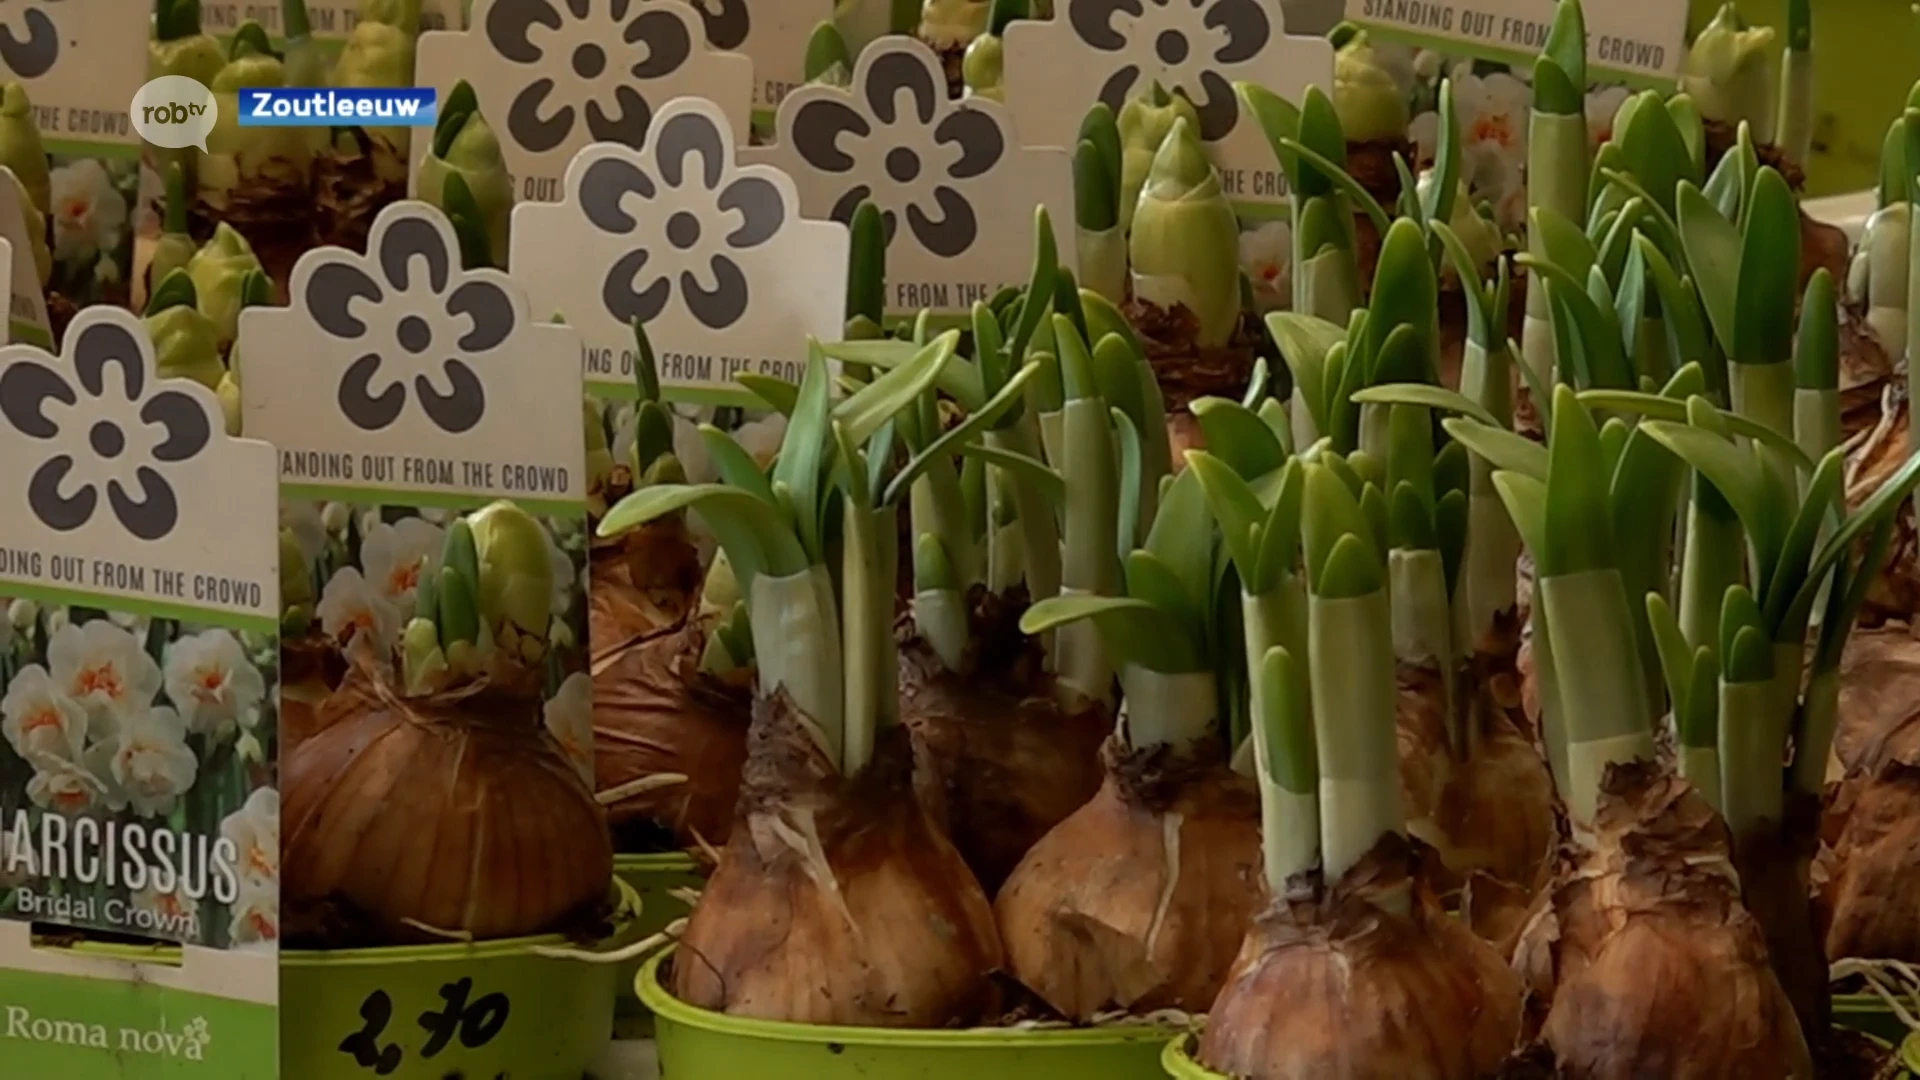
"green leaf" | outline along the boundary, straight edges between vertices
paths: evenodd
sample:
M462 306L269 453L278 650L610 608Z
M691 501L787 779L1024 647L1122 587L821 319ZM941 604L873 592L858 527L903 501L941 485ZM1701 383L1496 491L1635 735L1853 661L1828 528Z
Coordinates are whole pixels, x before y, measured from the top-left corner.
M1741 252L1743 239L1738 229L1693 184L1682 184L1678 197L1679 223L1689 264L1711 327L1722 347L1732 353L1739 339L1737 326Z
M800 385L795 412L785 432L780 451L773 464L772 483L784 486L792 493L800 538L811 559L818 561L824 557L818 523L820 519L819 492L822 467L825 462L832 405L828 362L816 342L810 344L808 364Z
M1719 720L1718 685L1721 675L1715 654L1708 646L1700 646L1695 652L1690 673L1691 677L1685 692L1685 709L1683 713L1676 704L1675 718L1681 745L1691 747L1717 747Z
M1363 548L1363 562L1379 567L1380 576L1384 581L1384 562L1374 543L1375 530L1346 482L1324 465L1307 466L1301 519L1303 544L1310 585L1315 595L1330 599L1341 598L1325 591L1327 568L1335 549L1343 539L1350 538ZM1365 595L1380 585L1367 588L1363 579L1354 585L1360 592L1336 591L1343 595Z
M1149 430L1143 391L1142 368L1146 366L1144 358L1137 354L1129 343L1116 334L1109 334L1097 342L1090 355L1091 368L1098 395L1110 406L1123 411L1141 432Z
M1278 437L1258 415L1244 406L1223 398L1208 397L1194 400L1189 407L1202 429L1207 447L1238 474L1249 479L1266 475L1283 465L1287 455Z
M735 487L718 484L658 485L639 489L621 499L601 520L596 535L614 537L681 509L697 509L718 533L737 576L745 567L764 567L766 572L784 576L804 569L809 564L797 540L771 504ZM738 547L727 542L733 537L752 542Z
M1794 358L1797 388L1809 390L1837 390L1839 386L1839 335L1836 293L1833 277L1826 268L1820 267L1810 276L1800 309L1801 313Z
M181 267L169 272L152 293L144 310L144 316L151 317L174 307L194 307L198 304L196 290L185 268Z
M1449 79L1441 81L1438 103L1438 131L1435 157L1426 197L1423 201L1423 218L1429 222L1442 223L1451 221L1461 170L1461 149L1452 83Z
M1148 602L1175 623L1166 630L1187 641L1196 642L1203 639L1202 610L1186 591L1186 585L1175 570L1153 552L1146 550L1134 550L1125 557L1124 568L1127 596Z
M1468 339L1491 351L1497 340L1495 326L1504 327L1504 312L1497 314L1482 278L1482 272L1475 258L1458 236L1443 219L1430 222L1430 230L1439 240L1461 284L1469 323Z
M1800 266L1800 209L1784 179L1771 166L1760 169L1750 195L1738 265L1735 340L1728 357L1738 363L1783 363L1791 358Z
M942 371L953 358L958 341L958 331L950 331L941 335L908 362L881 374L870 383L840 402L833 412L834 418L844 424L856 444L864 443L880 426L935 386Z
M1031 606L1020 620L1021 632L1035 636L1070 623L1089 620L1097 626L1104 642L1116 658L1164 673L1178 673L1201 670L1201 660L1194 642L1166 632L1166 615L1151 604L1134 598L1077 595L1046 598Z
M822 343L822 350L828 358L850 365L861 365L890 372L918 360L923 360L927 349L939 346L941 339L935 339L930 345L892 339ZM965 409L975 409L985 402L987 396L980 369L971 363L941 364L935 386ZM958 331L951 331L947 336L954 338L957 346ZM871 389L869 385L858 390Z
M1235 82L1232 87L1260 128L1293 192L1306 198L1298 157L1283 145L1283 140L1297 140L1300 134L1301 112L1298 107L1267 88L1248 82ZM1325 183L1316 176L1316 182Z
M1592 242L1578 224L1547 207L1535 207L1530 214L1531 233L1540 240L1545 260L1571 280L1584 283L1598 256ZM1521 259L1522 265L1531 265L1540 259Z
M852 440L844 424L832 423L832 434L842 467L836 470L836 477L847 496L850 505L846 508L852 513L867 513L873 505L871 479L868 465L858 447Z
M1672 113L1663 107L1659 95L1651 90L1636 98L1640 103L1623 129L1617 125L1615 130L1628 170L1641 180L1668 214L1676 213L1675 194L1682 180L1698 182L1699 178L1693 167L1694 158Z
M1581 0L1559 0L1541 55L1552 62L1577 87L1584 87L1588 82L1586 62L1587 48L1587 34Z
M1698 427L1659 420L1647 420L1640 427L1708 480L1724 497L1746 529L1762 564L1771 563L1777 553L1785 509L1770 502L1760 462L1744 449L1720 435Z
M1632 412L1647 418L1679 423L1687 422L1692 408L1705 407L1713 410L1716 424L1724 425L1728 434L1753 439L1761 443L1770 451L1784 455L1799 471L1811 471L1814 463L1791 439L1767 426L1742 415L1721 410L1704 400L1696 407L1692 399L1680 400L1667 396L1634 391L1600 389L1581 391L1578 398L1588 407L1599 410Z
M1143 456L1139 432L1124 412L1112 408L1115 442L1118 453L1118 510L1115 536L1117 557L1124 560L1128 552L1142 537L1143 498L1145 493L1143 478Z
M1684 712L1684 696L1691 685L1694 657L1693 649L1682 631L1670 604L1659 594L1650 592L1645 597L1645 607L1665 681L1674 702L1676 716Z
M1517 259L1521 264L1542 274L1550 297L1572 322L1564 331L1556 324L1556 336L1566 348L1562 355L1572 355L1591 387L1627 388L1637 384L1627 363L1610 300L1604 308L1587 291L1588 283L1574 278L1566 269L1553 263L1537 261L1523 252ZM1556 323L1561 314L1556 310Z
M1049 215L1044 205L1038 205L1034 212L1034 234L1035 252L1028 286L1018 322L1009 340L1009 354L1015 362L1024 361L1028 345L1048 311L1055 293L1059 266L1059 257Z
M1549 456L1545 446L1503 428L1460 418L1442 419L1441 425L1450 437L1496 468L1525 476L1543 484L1548 476Z
M1897 471L1859 505L1825 541L1814 559L1801 592L1808 594L1804 604L1811 611L1811 595L1817 592L1821 579L1850 552L1861 536L1876 528L1884 521L1891 521L1902 503L1920 486L1920 453L1908 458ZM1794 606L1799 608L1803 602L1797 597Z
M1257 577L1263 526L1269 514L1246 479L1224 461L1203 450L1189 450L1186 455L1188 470L1195 474L1214 520L1218 525L1228 552L1241 576L1244 587L1251 593L1262 591Z
M1260 539L1255 571L1245 582L1249 589L1264 591L1278 585L1282 575L1295 572L1299 560L1302 537L1301 520L1304 509L1306 467L1299 459L1291 459L1282 470Z
M1550 439L1545 530L1542 547L1536 551L1538 571L1544 579L1615 567L1608 486L1598 428L1571 388L1557 386L1553 402L1553 431Z
M1024 454L976 443L961 444L960 453L965 457L978 458L990 465L1015 474L1021 482L1029 484L1057 508L1064 506L1067 485L1060 474L1043 463Z
M1677 346L1675 353L1676 361L1705 357L1714 350L1703 320L1697 294L1690 281L1681 277L1658 247L1642 235L1635 238L1636 253L1644 260L1648 276L1658 297L1661 314ZM1717 392L1724 392L1724 371L1717 385L1708 369L1708 384Z
M736 375L736 381L755 395L771 410L791 417L798 405L799 387L792 383L775 377L753 374Z
M1353 394L1352 401L1362 404L1387 405L1408 405L1443 410L1458 413L1488 427L1499 428L1503 426L1480 404L1455 391L1425 383L1391 383L1366 388Z
M1292 376L1296 394L1304 399L1318 431L1329 433L1327 361L1328 353L1346 339L1346 329L1330 322L1310 315L1274 311L1265 317L1265 324Z
M1177 475L1163 494L1159 510L1146 537L1144 547L1162 560L1179 577L1196 610L1208 612L1214 559L1214 548L1211 515L1198 477L1184 473Z
M1394 220L1374 197L1342 167L1297 140L1283 137L1280 141L1281 147L1298 156L1302 163L1324 174L1342 194L1346 195L1356 207L1366 214L1380 235L1384 236L1390 228Z
M1765 627L1777 641L1798 641L1803 637L1811 610L1794 611L1791 606L1804 585L1809 561L1814 555L1822 529L1843 507L1845 456L1837 447L1825 456L1809 481L1806 493L1782 544L1776 566L1760 582L1760 594L1766 614Z
M922 451L914 456L888 484L882 497L882 505L893 505L909 490L911 486L934 462L958 455L960 446L974 441L993 428L1001 416L1010 411L1020 403L1027 383L1038 373L1039 365L1030 361L1003 386L993 399L936 438Z

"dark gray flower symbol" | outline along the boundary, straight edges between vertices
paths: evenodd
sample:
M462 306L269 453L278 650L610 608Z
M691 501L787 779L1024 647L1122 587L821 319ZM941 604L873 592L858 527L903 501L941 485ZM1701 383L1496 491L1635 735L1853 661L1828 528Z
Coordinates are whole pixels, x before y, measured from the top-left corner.
M652 118L652 106L634 83L662 79L680 69L693 54L695 29L677 9L631 0L497 0L488 11L483 32L499 56L516 65L540 64L552 51L566 54L572 78L536 77L513 96L505 123L509 134L521 147L540 153L560 146L573 132L577 122L583 122L594 141L611 141L637 148L643 143ZM728 5L739 0L723 0L722 18Z
M863 109L842 95L814 97L797 108L790 129L794 149L808 166L827 174L852 174L857 160L842 143L873 138L884 142L862 154L868 160L879 158L887 184L852 183L835 202L830 217L848 224L860 203L873 200L880 209L889 246L896 234L899 215L904 214L909 231L929 253L952 259L969 249L980 234L976 210L957 184L983 175L1000 161L1006 151L1006 138L996 118L970 105L948 101L944 81L929 50L915 46L881 53L865 65L865 79L852 89ZM899 113L899 96L904 92L911 96L908 115Z
M722 50L735 50L744 43L751 30L751 20L746 0L690 0L702 19L705 27L707 41L712 48Z
M60 54L60 34L53 20L41 8L29 6L22 17L28 35L23 40L10 24L0 23L0 65L19 79L34 79L44 75L53 67Z
M1195 106L1204 140L1213 141L1225 137L1237 124L1239 107L1229 77L1219 69L1254 59L1273 37L1272 23L1260 0L1068 0L1067 20L1077 36L1090 47L1105 52L1121 52L1140 37L1150 36L1157 69L1143 77L1141 65L1126 62L1103 83L1098 97L1116 112L1150 80L1184 93ZM1116 22L1116 15L1128 15L1124 31Z
M630 194L672 209L661 224L646 214L647 231L665 243L641 243L614 263L603 281L602 302L617 323L650 322L664 310L677 283L685 306L705 326L717 330L733 325L746 313L749 299L748 278L733 254L764 245L776 234L788 216L779 188L762 176L732 174L732 137L703 112L682 110L663 119L652 141L650 170L622 157L603 157L591 164L580 179L580 199L584 215L595 227L614 235L641 233L644 222L621 205ZM738 225L729 224L737 211Z
M408 392L406 374L387 378L376 392L375 383L387 363L413 370L411 387L428 419L447 433L472 430L484 416L487 402L484 387L468 358L502 347L514 331L516 318L509 297L495 281L462 271L445 232L427 217L398 216L373 240L375 254L367 259L348 253L318 266L307 280L302 298L316 327L362 352L345 368L336 396L345 418L364 431L379 431L394 423L405 408ZM430 373L437 369L448 388L443 392Z
M177 495L159 467L189 460L211 444L212 428L207 408L196 398L180 390L159 389L151 357L129 315L102 316L69 332L67 353L59 360L43 353L20 356L0 370L0 413L17 432L36 440L58 440L53 453L35 468L28 482L28 505L32 514L53 531L70 532L92 520L103 490L113 515L132 536L149 541L168 536L180 519ZM85 440L72 438L70 431L85 424ZM47 413L49 402L64 406L55 418ZM117 378L108 379L108 369L118 369Z

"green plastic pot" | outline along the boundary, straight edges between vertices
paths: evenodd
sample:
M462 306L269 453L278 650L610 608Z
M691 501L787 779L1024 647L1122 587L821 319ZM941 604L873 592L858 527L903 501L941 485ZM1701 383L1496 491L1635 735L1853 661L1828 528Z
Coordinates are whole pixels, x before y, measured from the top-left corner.
M610 1041L620 965L594 961L595 951L573 947L559 934L478 943L313 952L281 952L281 1077L285 1080L362 1080L376 1073L391 1080L440 1080L452 1076L545 1080L578 1080ZM635 940L638 900L624 885L615 932L595 949L612 949Z
M616 855L614 862L614 876L638 894L640 906L639 919L634 936L638 938L658 933L674 920L689 914L690 907L671 891L683 888L697 888L705 882L693 859L685 853L673 852L664 854ZM633 991L642 961L637 960L621 967L616 1007L618 1016L631 1019L645 1016L647 1011Z
M822 1080L1161 1080L1160 1052L1169 1034L1165 1027L1143 1026L1096 1029L1034 1029L908 1030L820 1026L743 1019L696 1008L673 998L658 980L667 952L650 959L639 974L637 989L642 1002L654 1012L661 1080L714 1080L725 1077L799 1077Z

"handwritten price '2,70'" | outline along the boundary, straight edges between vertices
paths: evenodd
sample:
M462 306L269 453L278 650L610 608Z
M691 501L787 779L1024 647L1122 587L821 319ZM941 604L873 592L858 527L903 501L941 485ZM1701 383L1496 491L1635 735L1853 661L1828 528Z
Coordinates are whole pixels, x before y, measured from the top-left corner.
M428 1036L428 1041L419 1051L421 1058L432 1059L456 1037L466 1049L477 1049L491 1042L505 1026L511 1010L510 1000L503 992L490 993L470 1002L474 984L470 977L439 987L443 1008L420 1014L416 1023ZM342 1040L337 1049L353 1057L359 1066L383 1077L398 1070L405 1053L397 1043L381 1044L380 1038L393 1018L393 1002L387 991L375 990L364 999L358 1011L365 1027Z

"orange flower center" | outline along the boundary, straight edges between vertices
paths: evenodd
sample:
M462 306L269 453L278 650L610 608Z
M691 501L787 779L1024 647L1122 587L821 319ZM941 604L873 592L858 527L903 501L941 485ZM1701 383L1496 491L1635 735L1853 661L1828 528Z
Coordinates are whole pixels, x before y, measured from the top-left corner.
M278 936L276 924L262 913L254 912L247 915L247 922L253 928L258 940L277 940Z
M83 787L68 787L56 793L53 800L56 805L64 810L81 810L86 808L91 801L88 793Z
M1494 113L1486 113L1478 116L1470 128L1470 140L1477 142L1493 142L1505 147L1514 146L1514 130L1512 118L1504 114Z
M110 663L94 667L83 668L75 677L75 689L79 697L97 693L110 699L118 699L124 695L124 683L116 667Z
M22 723L23 736L30 736L33 732L45 728L59 729L61 725L61 718L57 709L47 706L40 710L28 715Z
M194 680L194 694L200 702L210 703L218 701L225 691L228 680L227 672L219 668L202 668L196 672Z
M76 197L68 198L60 204L59 212L61 217L70 224L76 224L85 218L90 208L90 201L84 197Z
M387 590L389 596L399 596L416 588L422 567L420 560L413 563L397 567L389 574Z
M260 876L270 877L276 874L277 870L272 864L264 848L258 845L251 845L248 850L247 861L248 868Z

